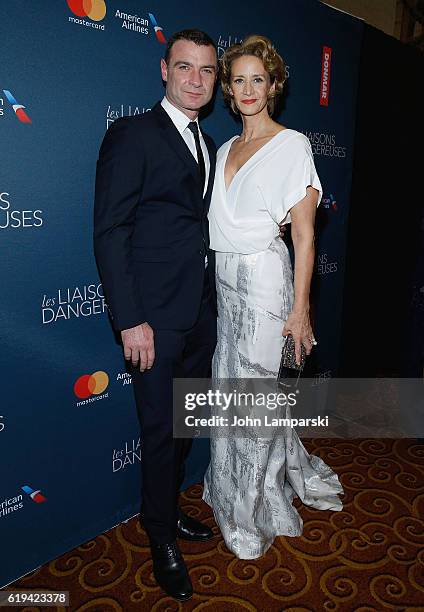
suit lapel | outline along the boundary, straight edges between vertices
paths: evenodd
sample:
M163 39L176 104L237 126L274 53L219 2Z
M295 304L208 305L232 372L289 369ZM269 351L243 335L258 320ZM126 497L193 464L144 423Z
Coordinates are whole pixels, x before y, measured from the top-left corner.
M160 128L164 131L166 140L169 145L177 155L186 165L197 184L200 193L201 188L200 181L200 177L198 165L195 159L169 116L159 102L153 108L151 112L154 112L159 124Z

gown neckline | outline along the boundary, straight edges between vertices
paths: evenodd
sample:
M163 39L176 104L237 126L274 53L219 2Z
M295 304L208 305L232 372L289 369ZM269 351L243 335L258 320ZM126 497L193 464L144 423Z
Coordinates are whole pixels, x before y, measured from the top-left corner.
M263 145L248 158L239 168L233 176L227 188L225 178L225 170L226 164L231 147L232 144L239 135L235 135L233 138L228 141L229 146L228 146L224 156L222 167L222 175L225 193L228 193L230 189L236 178L239 174L251 161L254 158L265 148L273 142L280 134L289 131L293 131L289 128L284 128L278 132L273 136Z

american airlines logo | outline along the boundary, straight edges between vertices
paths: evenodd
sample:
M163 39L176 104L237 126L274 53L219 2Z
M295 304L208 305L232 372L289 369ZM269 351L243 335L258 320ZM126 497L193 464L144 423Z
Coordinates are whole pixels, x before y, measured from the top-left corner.
M331 60L332 52L332 48L323 46L322 61L321 81L320 92L320 106L328 106L329 101L330 81Z

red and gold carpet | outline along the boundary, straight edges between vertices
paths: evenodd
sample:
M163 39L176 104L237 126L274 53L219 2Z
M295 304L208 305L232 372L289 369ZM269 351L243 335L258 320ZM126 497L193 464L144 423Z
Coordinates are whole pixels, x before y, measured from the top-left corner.
M194 597L183 605L162 594L153 579L147 539L135 518L92 540L49 563L11 585L7 589L54 589L70 591L71 612L169 612L173 611L236 612L379 612L386 610L413 612L424 611L424 446L410 440L337 440L317 439L305 441L308 451L319 455L339 474L345 491L343 512L309 510L297 503L304 521L304 534L296 538L279 537L264 557L255 561L239 561L225 547L208 506L201 499L201 485L193 486L181 497L181 504L186 512L213 526L217 537L207 543L180 543L194 586ZM25 612L65 610L61 608L25 607Z

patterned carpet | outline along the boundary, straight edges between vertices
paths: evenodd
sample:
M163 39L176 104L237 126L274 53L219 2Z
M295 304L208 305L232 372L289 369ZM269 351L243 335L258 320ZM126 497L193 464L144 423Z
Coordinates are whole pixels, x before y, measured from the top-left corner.
M180 543L188 565L195 593L191 601L181 604L164 595L154 583L146 536L135 518L62 556L15 583L7 588L51 588L71 591L71 612L169 612L173 611L254 612L336 612L424 611L424 446L410 440L336 440L318 439L305 442L309 452L319 455L339 473L345 491L343 512L335 513L300 508L305 523L302 537L277 539L264 558L254 562L237 560L226 548L220 536L209 508L201 499L201 485L191 487L181 498L184 510L214 527L216 537L208 543ZM25 607L24 612L66 610L62 608Z

